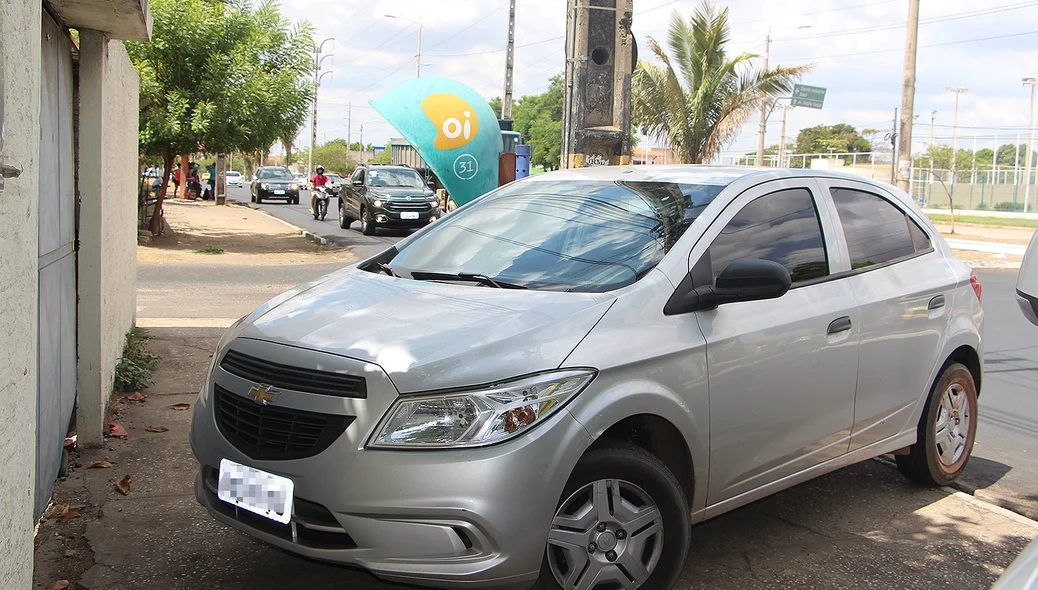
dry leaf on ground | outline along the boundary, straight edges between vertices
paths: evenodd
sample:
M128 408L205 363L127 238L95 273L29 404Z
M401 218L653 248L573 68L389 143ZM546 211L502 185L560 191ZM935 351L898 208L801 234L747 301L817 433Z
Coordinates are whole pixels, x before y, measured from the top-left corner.
M146 427L146 431L155 433L159 433L168 431L169 429L168 427L157 425L150 425Z
M50 584L47 588L47 590L64 590L70 588L70 582L67 580L61 579L63 580L57 580Z
M128 495L130 490L131 476L126 474L120 481L115 484L115 488L123 495Z
M88 469L97 468L110 468L114 466L114 463L112 462L106 457L106 459L102 460L93 461L88 464L86 468Z
M175 403L177 404L170 405L169 408L176 410L186 410L190 408L192 404L188 403Z
M77 435L75 435L66 438L63 446L66 448L74 447L77 443Z
M108 436L118 438L127 438L128 434L124 427L120 424L116 423L110 423Z
M132 401L143 401L145 398L145 396L139 392L134 392L125 397L126 399Z

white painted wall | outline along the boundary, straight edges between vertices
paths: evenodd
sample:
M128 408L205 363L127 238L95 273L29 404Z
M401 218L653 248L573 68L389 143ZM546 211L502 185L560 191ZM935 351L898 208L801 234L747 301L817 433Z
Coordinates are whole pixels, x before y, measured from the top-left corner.
M37 211L39 184L40 98L41 56L41 4L37 2L0 2L0 57L3 61L5 114L4 131L4 151L6 162L24 168L21 177L7 181L5 190L0 191L0 280L0 402L4 409L0 425L0 514L0 578L5 588L27 588L31 586L33 555L33 485L35 473L38 326L38 240Z
M121 355L125 334L133 325L135 317L136 266L136 202L138 176L138 77L120 41L112 41L98 31L80 30L80 180L79 331L78 434L83 445L102 443L106 415L113 385L115 365Z

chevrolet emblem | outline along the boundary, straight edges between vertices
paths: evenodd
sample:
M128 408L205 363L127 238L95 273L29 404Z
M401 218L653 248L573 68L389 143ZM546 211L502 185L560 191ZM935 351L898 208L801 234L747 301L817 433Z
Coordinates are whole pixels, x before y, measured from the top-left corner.
M271 390L271 386L265 384L261 384L251 388L248 394L255 402L262 405L266 405L268 401L272 401L276 395Z

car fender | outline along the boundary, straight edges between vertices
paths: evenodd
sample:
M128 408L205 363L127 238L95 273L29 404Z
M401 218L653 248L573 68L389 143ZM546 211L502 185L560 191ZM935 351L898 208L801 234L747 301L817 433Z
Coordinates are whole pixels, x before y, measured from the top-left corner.
M599 439L608 429L625 419L641 415L651 415L665 420L675 427L682 436L692 462L694 485L693 501L690 508L694 514L705 507L709 461L708 456L708 435L709 423L704 414L699 417L679 394L659 383L641 378L626 379L600 374L592 385L592 390L580 395L576 401L568 406L568 410L577 421L582 424L594 440Z

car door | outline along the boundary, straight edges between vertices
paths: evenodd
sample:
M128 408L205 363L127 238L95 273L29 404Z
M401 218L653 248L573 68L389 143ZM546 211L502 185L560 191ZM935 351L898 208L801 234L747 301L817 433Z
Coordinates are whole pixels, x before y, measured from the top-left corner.
M956 281L951 269L932 245L932 238L907 207L878 187L850 180L824 179L824 185L840 230L838 234L839 247L847 250L852 269L844 280L855 294L861 316L858 378L851 451L896 435L907 427L915 406L929 386L927 380L934 367L948 320L947 311Z
M360 216L359 211L363 196L364 184L366 176L365 172L366 168L358 168L354 173L344 189L347 190L350 215L359 220Z
M710 284L729 262L741 258L760 258L786 265L793 281L791 289L780 298L722 305L715 309L695 312L706 341L710 404L710 469L708 504L716 504L844 454L848 448L854 408L854 391L857 375L857 310L853 292L848 283L829 279L846 267L846 260L835 254L827 237L835 232L830 211L817 205L819 185L810 177L763 184L746 191L729 204L692 251L694 284Z

